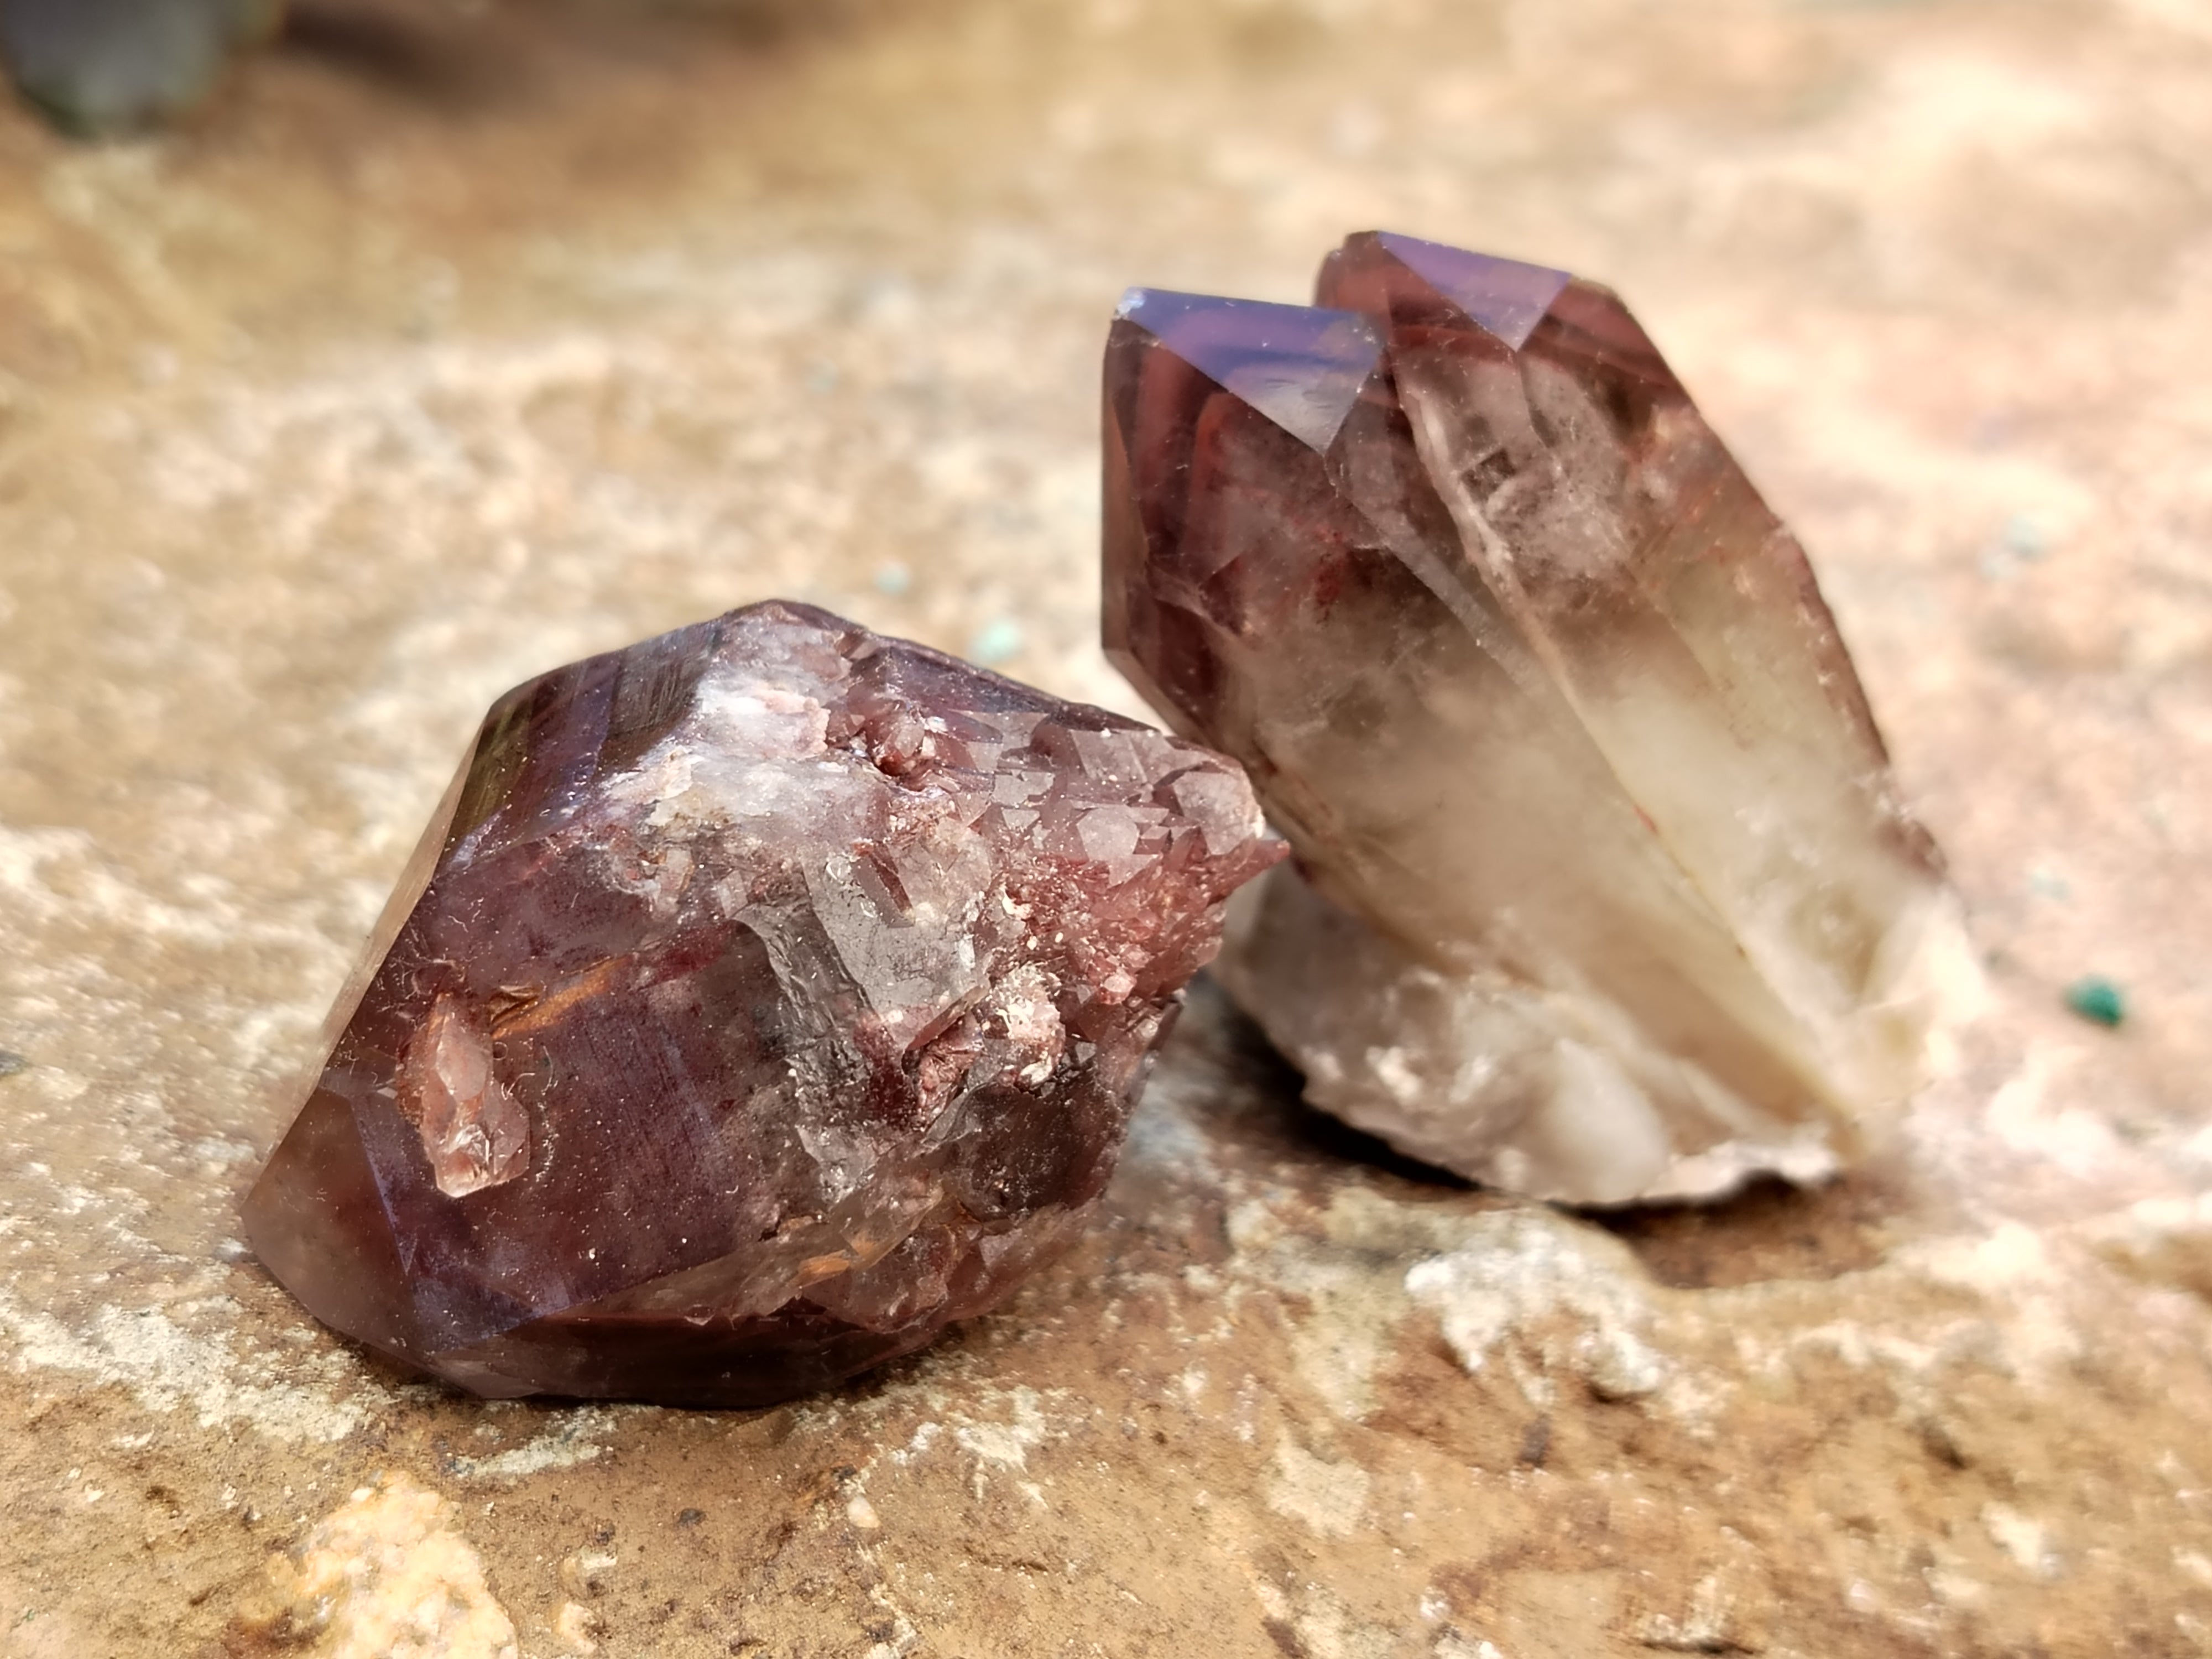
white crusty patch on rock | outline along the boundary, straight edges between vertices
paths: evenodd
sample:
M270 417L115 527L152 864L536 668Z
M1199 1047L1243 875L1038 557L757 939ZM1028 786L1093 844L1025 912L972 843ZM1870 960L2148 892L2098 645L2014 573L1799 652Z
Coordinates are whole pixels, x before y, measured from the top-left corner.
M1307 1578L1287 1592L1247 1565L1255 1596L1270 1623L1295 1635L1295 1651L1315 1659L1393 1659L1406 1650L1400 1643L1401 1632L1358 1617L1346 1601L1325 1583Z
M2077 1281L2073 1259L2084 1243L2134 1275L2161 1287L2194 1271L2212 1210L2183 1200L2144 1206L2082 1228L2040 1232L2019 1224L1905 1246L1855 1276L1863 1296L1895 1310L1885 1322L1832 1318L1833 1302L1788 1279L1693 1292L1655 1285L1631 1249L1606 1231L1547 1206L1516 1204L1470 1211L1462 1202L1410 1202L1347 1183L1320 1210L1287 1193L1243 1198L1228 1215L1231 1280L1291 1297L1282 1327L1300 1380L1342 1419L1360 1421L1376 1408L1376 1382L1401 1346L1407 1314L1427 1310L1471 1377L1500 1377L1540 1409L1560 1404L1562 1384L1659 1413L1702 1435L1743 1375L1755 1372L1790 1387L1805 1356L1817 1352L1890 1376L1915 1410L1937 1408L1945 1377L1960 1367L1995 1367L2023 1382L2052 1377L2081 1351L2081 1325L2066 1289ZM1713 1364L1716 1343L1728 1345L1733 1362Z
M1555 1372L1568 1371L1603 1399L1641 1399L1662 1393L1676 1370L1646 1338L1654 1320L1652 1287L1630 1251L1606 1233L1542 1206L1468 1212L1455 1206L1400 1204L1360 1187L1346 1187L1314 1221L1293 1222L1257 1199L1232 1210L1228 1224L1238 1273L1303 1299L1307 1311L1289 1326L1293 1357L1308 1384L1341 1417L1358 1421L1375 1408L1373 1378L1395 1347L1399 1324L1417 1304L1435 1311L1462 1364L1477 1375L1495 1358L1534 1404L1551 1403Z
M302 985L341 977L345 957L308 902L287 909L250 904L233 886L209 873L179 884L175 899L149 891L82 829L51 827L22 829L0 824L0 933L12 946L0 985L15 998L15 1018L42 1008L49 1018L62 1007L73 1007L73 1020L98 1023L136 1006L89 941L102 932L133 941L139 949L171 949L187 953L246 951L289 964ZM321 1010L305 999L289 1006L243 998L233 1002L210 990L201 1036L243 1071L252 1071L315 1026Z
M957 1444L985 1464L1008 1471L1026 1471L1028 1451L1045 1443L1051 1434L1037 1390L1024 1386L1009 1390L1004 1398L1012 1409L1007 1421L957 1420L954 1437Z
M1367 1471L1353 1462L1323 1460L1285 1437L1278 1445L1267 1491L1267 1504L1279 1514L1299 1522L1324 1537L1349 1538L1364 1522L1372 1480Z
M1284 1218L1262 1200L1249 1200L1231 1212L1227 1224L1239 1272L1305 1302L1305 1314L1286 1326L1293 1360L1305 1382L1341 1419L1360 1421L1376 1408L1373 1378L1394 1345L1397 1326L1411 1308L1401 1285L1405 1255L1436 1247L1437 1241L1423 1237L1404 1237L1408 1213L1356 1187L1340 1192L1322 1217L1319 1234L1285 1225Z
M1711 1653L1756 1650L1756 1645L1743 1639L1733 1627L1735 1609L1723 1573L1716 1571L1705 1575L1691 1588L1686 1610L1680 1617L1662 1613L1648 1613L1638 1622L1638 1640L1645 1647L1664 1651Z
M2080 1356L2082 1336L2063 1305L2062 1291L2065 1277L2046 1237L2021 1222L2006 1220L1984 1237L1932 1240L1899 1251L1893 1261L1905 1273L1970 1294L2007 1316L2000 1321L1997 1358L2015 1376L2041 1376Z
M1635 1399L1654 1395L1669 1380L1671 1364L1645 1338L1651 1318L1648 1285L1630 1251L1607 1236L1547 1212L1532 1209L1493 1212L1471 1218L1465 1241L1455 1249L1410 1267L1404 1282L1413 1300L1436 1311L1448 1342L1469 1373L1478 1373L1498 1357L1532 1404L1550 1405L1555 1397L1554 1376L1563 1370L1578 1377L1601 1399Z
M453 1472L467 1479L511 1480L595 1461L604 1454L605 1447L595 1437L605 1435L616 1428L619 1415L652 1410L648 1407L580 1407L556 1413L551 1425L521 1446L482 1458L458 1457L450 1462Z
M183 1328L161 1310L101 1309L82 1334L48 1315L29 1312L0 1294L0 1328L16 1344L15 1369L46 1368L81 1374L94 1383L123 1386L146 1407L157 1412L191 1411L204 1428L244 1423L275 1440L336 1442L354 1431L388 1395L362 1375L351 1357L336 1348L290 1358L281 1366L267 1359L243 1359L225 1340ZM307 1386L303 1376L323 1387Z
M2063 1563L2051 1546L2050 1528L2044 1522L1998 1501L1984 1504L1980 1517L1991 1540L2022 1571L2041 1579L2057 1577Z

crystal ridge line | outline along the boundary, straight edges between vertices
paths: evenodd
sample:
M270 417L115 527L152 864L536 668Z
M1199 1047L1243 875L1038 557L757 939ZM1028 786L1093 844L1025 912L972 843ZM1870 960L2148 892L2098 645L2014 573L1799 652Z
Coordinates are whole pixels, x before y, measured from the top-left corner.
M1358 313L1218 298L1159 289L1131 289L1115 314L1146 331L1195 368L1318 453L1329 448L1382 354L1382 340L1368 319Z
M1470 252L1393 233L1374 233L1376 245L1466 314L1468 319L1516 350L1520 349L1571 278L1568 272ZM1331 279L1325 270L1320 286L1328 289Z

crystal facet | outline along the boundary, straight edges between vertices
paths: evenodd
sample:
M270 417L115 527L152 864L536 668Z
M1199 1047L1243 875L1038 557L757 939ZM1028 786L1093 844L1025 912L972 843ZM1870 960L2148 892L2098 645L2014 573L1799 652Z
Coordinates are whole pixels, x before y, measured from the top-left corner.
M333 1018L329 1061L246 1206L250 1238L270 1270L330 1325L409 1364L491 1396L544 1393L746 1406L790 1396L907 1351L994 1304L1073 1238L1111 1172L1131 1102L1186 981L1218 947L1225 896L1278 858L1243 777L1221 756L795 605L765 604L544 675L496 703Z
M1309 1097L1415 1154L1492 1183L1579 1202L1715 1194L1761 1169L1811 1179L1850 1152L1859 1120L1913 1087L1930 1018L1972 966L1932 843L1897 801L1881 738L1808 563L1613 295L1560 272L1372 232L1352 237L1324 264L1316 309L1270 319L1266 339L1293 342L1274 373L1248 347L1224 375L1212 342L1243 303L1176 295L1170 327L1152 325L1156 295L1135 294L1115 320L1106 354L1105 642L1115 660L1178 730L1237 756L1299 857L1240 903L1219 974L1306 1077ZM1360 380L1322 442L1285 416L1279 385L1327 386L1337 403L1357 364ZM1364 318L1382 349L1317 361L1310 339L1352 337Z

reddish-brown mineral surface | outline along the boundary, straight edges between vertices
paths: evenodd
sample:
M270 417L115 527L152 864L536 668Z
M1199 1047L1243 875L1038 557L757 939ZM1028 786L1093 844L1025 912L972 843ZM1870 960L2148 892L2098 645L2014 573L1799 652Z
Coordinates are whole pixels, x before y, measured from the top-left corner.
M1132 1100L1185 982L1218 946L1225 896L1277 858L1243 777L1219 756L793 604L763 604L543 676L496 703L338 1007L328 1065L247 1201L247 1229L262 1261L325 1322L403 1362L490 1396L544 1393L746 1406L789 1396L921 1346L951 1322L983 1310L1072 1240L1107 1181Z
M1298 853L1232 930L1223 977L1307 1077L1310 1097L1420 1156L1506 1187L1583 1202L1712 1194L1762 1168L1817 1176L1850 1151L1856 1119L1912 1087L1929 1019L1962 958L1954 908L1928 840L1895 800L1882 744L1808 564L1614 295L1565 274L1388 234L1363 234L1328 258L1315 309L1137 289L1123 302L1106 350L1106 638L1115 659L1179 730L1236 754Z

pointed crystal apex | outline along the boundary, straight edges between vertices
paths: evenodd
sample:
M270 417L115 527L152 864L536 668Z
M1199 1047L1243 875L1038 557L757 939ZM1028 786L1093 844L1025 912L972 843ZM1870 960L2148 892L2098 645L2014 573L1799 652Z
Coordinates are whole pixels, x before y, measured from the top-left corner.
M1571 278L1568 272L1492 256L1394 233L1375 232L1348 239L1344 253L1364 239L1427 284L1437 295L1514 350L1521 349Z
M1328 451L1382 358L1382 342L1373 325L1358 313L1234 300L1157 289L1133 289L1124 296L1115 316L1127 320L1316 452Z

